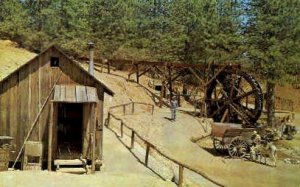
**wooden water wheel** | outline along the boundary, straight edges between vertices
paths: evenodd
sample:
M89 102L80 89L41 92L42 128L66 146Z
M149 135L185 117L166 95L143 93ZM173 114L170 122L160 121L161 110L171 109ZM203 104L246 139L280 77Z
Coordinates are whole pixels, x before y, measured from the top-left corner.
M229 69L225 69L225 70L216 75L214 79L210 83L207 87L205 100L207 108L207 115L213 119L218 122L243 123L247 127L256 127L256 122L260 116L263 108L263 94L261 88L256 80L250 75L242 71L238 70Z

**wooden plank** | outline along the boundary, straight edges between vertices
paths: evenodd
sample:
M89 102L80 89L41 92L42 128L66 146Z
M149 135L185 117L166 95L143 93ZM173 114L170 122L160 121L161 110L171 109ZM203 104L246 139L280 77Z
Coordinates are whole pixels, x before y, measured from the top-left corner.
M41 55L41 57L39 61L39 111L42 107L42 106L49 95L50 91L53 87L58 78L62 75L60 74L53 75L53 68L50 67L50 57L52 56L51 51L53 50L49 50ZM45 106L39 118L38 125L39 123L39 139L40 141L49 139L48 138L48 131L49 121L50 115L49 117L50 109L50 101L48 101ZM48 148L46 141L44 141L44 146L46 152ZM52 100L53 96L53 95L49 96ZM60 68L55 68L58 69Z
M88 101L87 94L85 86L81 86L77 85L76 88L76 101L79 102L86 102Z
M29 105L29 110L28 110L30 114L29 117L29 124L32 124L39 111L40 108L39 103L40 105L39 100L40 96L39 95L39 62L37 61L33 61L30 65L29 85L30 89L30 95L29 100L30 98ZM34 129L29 139L34 141L38 141L39 139L39 126L40 128L39 121L38 123Z
M99 100L97 105L98 121L97 126L96 143L96 150L95 150L98 155L98 159L102 160L103 158L103 98L104 96L100 94L100 100ZM101 89L102 91L104 90L102 89Z
M54 114L53 116L54 110L54 103L51 103L50 112L49 128L48 141L48 171L51 171L52 169L52 154L53 142L51 141L53 141L52 137L53 139L53 128Z
M61 168L55 172L64 173L77 174L81 174L86 173L86 170L83 168Z
M87 85L86 89L87 97L89 102L97 102L98 98L98 97L96 93L96 89L93 87L88 87Z
M66 91L65 96L66 96L65 100L71 102L76 102L76 98L75 85L70 85L66 86Z
M91 146L92 150L91 157L92 164L91 169L92 171L90 172L94 173L95 171L95 149L96 141L95 143L96 139L96 115L97 117L96 112L97 112L96 109L96 103L94 103L92 104L91 119L91 126L90 124L92 134L90 135L92 135L91 140L92 140L91 142Z
M60 97L60 93L61 89L60 91L60 85L55 85L54 98L53 96L54 101L59 101Z
M16 144L16 139L15 137L17 137L17 133L18 115L18 109L19 111L18 104L18 78L17 74L15 74L10 78L12 79L10 99L11 100L10 103L11 107L10 108L10 136L14 137L13 140L12 139L12 144ZM10 159L13 160L13 159L14 158Z
M56 159L55 161L54 159L54 163L55 167L57 165L66 165L64 166L69 165L75 165L73 166L78 165L83 165L83 161L87 162L86 161L86 159L81 159L83 160L77 159L66 160L60 159Z
M90 147L89 148L90 132L90 116L89 116L91 112L91 105L89 104L83 104L83 150L83 157L89 157Z
M64 101L66 97L66 86L65 85L61 85L60 88L60 99L58 100L63 101Z
M18 90L19 90L18 96L20 99L20 103L19 101L20 106L19 107L20 111L19 122L20 125L18 131L20 131L19 134L19 144L17 150L19 150L24 139L25 133L27 133L30 128L29 125L28 112L28 107L29 101L28 103L29 95L29 79L28 72L29 74L29 69L28 65L26 66L20 70L19 75L19 81L20 81Z

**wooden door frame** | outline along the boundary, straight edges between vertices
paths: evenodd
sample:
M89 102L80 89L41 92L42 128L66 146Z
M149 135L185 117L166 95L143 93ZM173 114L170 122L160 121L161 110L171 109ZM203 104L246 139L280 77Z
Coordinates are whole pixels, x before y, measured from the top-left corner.
M48 171L52 171L53 148L54 141L53 136L54 129L57 124L56 125L58 111L57 104L56 102L51 101L50 106L50 118L49 122L48 141ZM91 113L90 117L91 125L90 123L91 141L91 147L92 173L96 172L95 171L95 154L96 134L96 129L97 109L97 103L89 103L87 104L91 105Z

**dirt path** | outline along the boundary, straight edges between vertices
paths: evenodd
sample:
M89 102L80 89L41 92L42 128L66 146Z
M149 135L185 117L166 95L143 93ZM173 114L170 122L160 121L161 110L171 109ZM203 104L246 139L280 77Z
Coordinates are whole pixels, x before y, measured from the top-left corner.
M79 175L60 173L51 172L45 171L10 171L6 172L0 172L0 186L3 187L64 187L68 186L77 187L95 187L99 186L104 187L117 187L121 186L128 187L136 186L147 187L159 187L163 186L170 187L176 187L173 183L163 181L148 175L132 174L128 173L118 174L111 174L103 173L105 174L85 175Z
M185 163L191 167L199 169L208 176L220 183L226 186L241 186L246 184L249 186L299 186L300 182L300 167L296 165L287 165L282 162L279 162L276 168L238 159L223 159L225 158L215 156L190 141L190 137L203 133L203 127L191 116L185 114L179 113L177 122L172 122L167 119L170 115L168 109L159 109L154 115L144 114L121 117L125 120L126 124L130 124L134 128L151 142L162 150L172 158Z
M104 162L102 167L101 168L101 172L104 173L126 173L130 174L130 173L134 174L147 175L158 178L159 179L157 175L156 175L137 161L135 157L128 152L128 150L120 143L112 132L106 128L104 130L104 138L103 147L104 153L103 158Z
M171 157L203 171L206 175L227 186L242 186L246 184L249 186L298 186L300 179L298 179L300 172L300 167L296 165L287 165L279 161L277 168L262 165L248 161L244 161L239 159L227 159L215 156L190 141L190 137L205 135L206 133L203 127L192 116L181 113L178 114L178 120L175 122L171 122L166 118L170 117L169 109L163 109L157 111L153 117L148 114L144 114L128 117L127 115L126 120L141 134ZM108 107L132 101L138 101L142 102L153 103L151 95L147 94L142 86L125 80L126 74L118 72L114 72L118 76L96 72L96 76L103 82L110 86L114 90L116 94L113 98L106 98L105 102L106 112ZM142 77L141 83L147 86L147 79ZM209 186L211 183L203 181L199 182L204 186Z

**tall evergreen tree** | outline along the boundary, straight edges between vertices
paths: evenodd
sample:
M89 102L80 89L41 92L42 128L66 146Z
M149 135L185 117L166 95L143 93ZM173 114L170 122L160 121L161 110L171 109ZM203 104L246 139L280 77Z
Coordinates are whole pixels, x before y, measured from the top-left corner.
M28 37L29 23L29 16L28 12L24 7L21 1L17 0L4 0L0 1L0 34L1 38L14 40L15 41L19 43L22 43L23 39Z
M286 80L286 78L295 73L295 67L299 66L300 52L300 21L299 17L300 7L300 2L296 0L283 1L279 0L251 0L247 6L249 8L248 21L246 31L246 37L249 50L246 55L255 63L256 70L266 79L267 83L266 107L268 111L268 124L270 125L274 124L274 108L275 84L280 81Z

